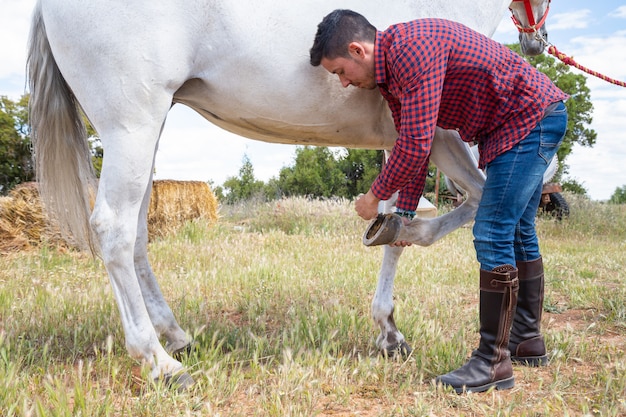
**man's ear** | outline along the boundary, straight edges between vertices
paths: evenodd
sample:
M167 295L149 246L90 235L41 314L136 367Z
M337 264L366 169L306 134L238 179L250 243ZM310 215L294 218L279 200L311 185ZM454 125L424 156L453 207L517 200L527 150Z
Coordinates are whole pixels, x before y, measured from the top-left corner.
M363 44L359 42L353 41L348 45L349 54L352 58L356 59L358 58L363 59L365 56L366 50Z

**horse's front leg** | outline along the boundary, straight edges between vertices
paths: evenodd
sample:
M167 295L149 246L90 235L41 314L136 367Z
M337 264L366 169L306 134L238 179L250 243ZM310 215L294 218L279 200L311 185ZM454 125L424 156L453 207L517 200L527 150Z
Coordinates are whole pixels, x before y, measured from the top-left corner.
M191 339L179 325L165 299L161 291L148 259L147 251L148 237L147 219L151 190L150 184L144 197L138 223L137 238L135 245L134 258L135 270L141 288L142 296L152 323L158 335L164 337L166 342L166 351L175 356L182 352L189 350L191 346Z
M482 171L478 169L477 163L467 143L463 142L456 131L444 130L438 128L431 149L431 161L466 192L466 200L454 210L441 216L431 219L423 219L417 218L406 226L407 237L398 240L407 240L422 246L428 246L465 224L473 220L481 198L485 177Z
M405 356L411 352L411 348L406 342L404 336L397 328L394 319L393 288L398 262L404 248L398 247L385 246L382 265L379 275L376 291L371 306L373 320L380 327L380 333L376 342L377 347L383 355L391 357L398 354Z
M371 310L373 319L380 329L380 333L376 341L376 346L382 354L388 357L392 357L398 354L405 356L411 352L411 348L406 342L403 334L397 329L394 318L393 290L395 277L399 260L404 248L398 247L385 246L384 249L382 265L379 274L376 291L372 303ZM392 212L397 198L397 192L388 200L381 202L380 210L384 213L388 213ZM387 159L390 155L386 154Z
M431 149L431 159L442 171L465 191L467 198L459 207L452 211L436 218L416 218L406 225L396 216L381 217L371 224L364 238L364 243L369 246L393 243L397 241L407 241L422 246L429 246L446 235L472 220L474 217L480 201L485 178L484 174L480 171L468 145L461 140L457 132L453 131L446 131L438 128ZM386 234L374 233L378 230Z

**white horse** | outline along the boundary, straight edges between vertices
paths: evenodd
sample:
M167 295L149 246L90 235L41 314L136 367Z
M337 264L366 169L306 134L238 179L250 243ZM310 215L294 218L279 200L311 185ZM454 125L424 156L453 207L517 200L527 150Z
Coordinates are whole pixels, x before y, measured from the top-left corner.
M31 123L36 169L43 200L77 242L90 246L104 260L120 313L128 353L149 368L154 379L175 377L174 382L185 388L192 380L174 354L191 345L190 336L179 326L161 292L148 261L146 218L158 141L168 112L174 103L183 103L223 129L254 139L280 143L339 146L391 150L397 135L387 106L378 92L342 88L335 78L322 69L310 66L308 56L318 22L334 8L351 8L365 15L381 29L393 23L424 17L441 17L459 21L485 34L492 35L511 0L398 0L389 2L366 0L265 1L255 0L201 0L123 1L39 0L33 14L28 63L31 99ZM467 148L455 132L438 130L432 149L432 160L470 195L464 204L452 213L434 221L415 225L415 242L426 246L473 218L484 181ZM388 352L408 346L394 324L392 293L395 270L402 248L386 247L371 313L381 329L377 347ZM98 132L105 153L98 187L92 170L86 135L80 116L81 109Z

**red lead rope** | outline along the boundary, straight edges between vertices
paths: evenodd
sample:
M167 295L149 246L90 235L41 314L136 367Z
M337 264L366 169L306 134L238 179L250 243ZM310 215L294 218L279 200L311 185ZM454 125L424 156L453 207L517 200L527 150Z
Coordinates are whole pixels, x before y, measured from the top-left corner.
M579 64L572 58L562 53L553 45L549 45L548 49L548 53L556 57L564 63L579 69L589 74L611 83L622 87L626 87L626 82L620 81L606 76L595 71L589 69Z

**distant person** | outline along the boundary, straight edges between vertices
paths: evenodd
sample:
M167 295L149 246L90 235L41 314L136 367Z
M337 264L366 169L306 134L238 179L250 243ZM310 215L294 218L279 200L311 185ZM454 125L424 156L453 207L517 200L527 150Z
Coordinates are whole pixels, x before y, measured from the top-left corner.
M441 19L422 19L394 25L380 32L364 17L350 10L335 10L320 22L310 55L310 62L338 76L342 85L370 89L378 88L388 103L399 135L388 162L365 195L357 199L355 208L359 216L367 220L377 217L378 201L388 199L398 190L397 213L412 220L423 190L435 127L457 130L463 140L477 142L480 150L479 167L485 169L487 178L473 228L474 243L480 268L480 343L466 364L458 369L436 378L437 383L451 387L457 392L482 392L491 388L506 389L515 386L511 361L533 366L545 365L548 359L540 326L544 289L544 273L534 222L541 196L543 173L562 142L567 126L567 113L563 102L568 96L556 87L548 78L506 47L461 24ZM405 246L411 242L399 242L395 244Z

